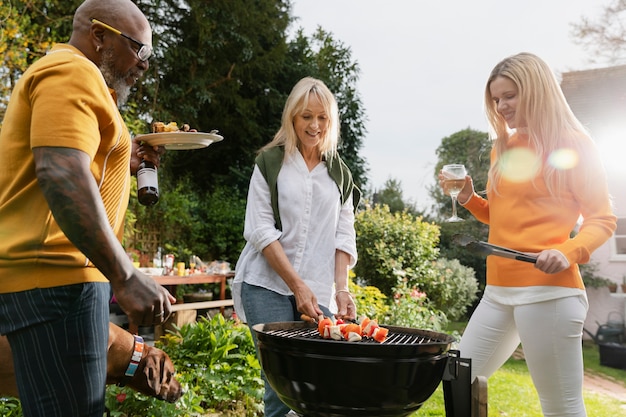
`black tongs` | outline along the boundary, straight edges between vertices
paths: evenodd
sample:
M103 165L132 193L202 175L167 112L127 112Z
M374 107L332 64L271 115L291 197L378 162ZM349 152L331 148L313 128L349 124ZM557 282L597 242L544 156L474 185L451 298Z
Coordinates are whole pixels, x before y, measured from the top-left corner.
M467 235L457 234L453 236L453 242L474 252L485 256L492 255L508 258L531 263L536 263L537 257L522 252L476 240L472 237Z

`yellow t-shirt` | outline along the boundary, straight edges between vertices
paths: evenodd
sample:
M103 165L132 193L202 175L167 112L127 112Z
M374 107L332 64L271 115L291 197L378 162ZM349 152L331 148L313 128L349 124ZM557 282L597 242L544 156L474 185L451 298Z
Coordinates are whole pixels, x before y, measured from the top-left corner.
M489 192L486 200L475 194L463 205L480 221L490 225L489 243L525 252L538 252L548 249L556 249L563 253L571 263L569 268L557 274L547 274L535 268L534 264L493 256L487 257L487 285L514 287L543 286L564 287L584 289L584 287L577 264L589 262L591 253L605 242L612 234L616 226L616 217L612 211L606 178L596 147L588 137L581 137L566 148L565 152L574 151L571 165L559 167L565 171L565 180L556 196L550 195L543 177L544 170L552 163L558 165L558 158L549 158L544 161L536 161L538 170L532 178L503 178L498 185L497 192ZM516 134L509 139L508 148L528 154L536 154L526 136ZM569 237L582 215L583 223L574 238ZM527 172L531 167L525 162L520 171ZM498 163L492 150L492 164ZM507 159L513 159L514 151Z
M123 121L113 97L98 68L77 49L67 44L57 44L48 54L37 61L22 75L12 94L0 133L0 253L0 293L12 292L86 282L106 282L105 278L67 238L56 223L37 183L32 151L36 147L66 147L81 150L91 157L91 171L98 186L111 227L121 241L130 183L129 163L131 148L130 135Z

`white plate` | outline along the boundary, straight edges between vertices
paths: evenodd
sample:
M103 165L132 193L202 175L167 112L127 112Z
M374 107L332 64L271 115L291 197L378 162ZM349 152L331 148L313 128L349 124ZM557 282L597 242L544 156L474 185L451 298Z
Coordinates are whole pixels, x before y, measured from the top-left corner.
M162 275L163 271L163 268L147 267L142 267L138 268L140 271L148 275L153 275L158 276Z
M166 132L137 135L136 138L152 146L163 146L168 150L186 150L203 148L209 146L211 143L223 140L222 136L216 133L218 131L213 131L209 133L197 132Z

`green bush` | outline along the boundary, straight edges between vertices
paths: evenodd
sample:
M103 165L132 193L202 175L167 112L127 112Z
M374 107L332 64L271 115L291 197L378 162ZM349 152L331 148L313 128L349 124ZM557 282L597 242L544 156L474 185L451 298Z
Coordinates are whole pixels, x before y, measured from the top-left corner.
M357 248L359 259L353 271L364 285L377 287L384 294L388 297L393 297L395 288L401 284L410 287L420 287L424 278L433 276L432 265L438 254L438 245L439 229L436 225L422 222L421 218L416 218L406 212L391 213L388 207L378 205L373 208L368 208L358 213L356 217L355 225L357 236Z
M473 270L460 264L457 260L436 259L439 253L437 246L439 235L439 226L423 222L421 218L416 218L406 212L391 213L388 207L383 205L369 208L357 214L355 225L357 233L357 247L359 259L354 271L357 277L356 282L366 287L377 287L385 298L371 296L360 301L358 311L385 316L385 323L401 326L440 329L450 320L458 320L464 316L468 308L477 298L478 284ZM385 302L388 312L379 307L370 307L367 303ZM414 295L418 293L422 294L418 298ZM354 294L359 294L356 290L352 290Z
M441 258L433 262L434 279L424 281L418 288L427 294L428 299L436 309L444 311L448 319L452 321L456 321L464 318L468 309L478 297L478 291L479 285L472 268L463 266L457 259L450 260Z
M153 229L159 233L161 246L185 263L191 254L195 254L205 261L225 260L234 265L245 243L243 236L243 226L245 214L246 200L235 191L224 187L216 187L210 194L202 195L195 192L192 181L187 177L181 177L170 183L165 177L160 185L160 199L156 205L146 208L137 202L136 197L131 197L127 217L128 236L136 230ZM138 247L136 249L147 252L146 248ZM130 240L127 235L126 240Z
M432 303L428 298L426 294L414 288L398 288L384 321L385 324L438 331L443 331L448 323L445 313L435 308Z
M348 285L356 306L357 317L366 316L371 319L376 319L382 323L386 316L389 306L387 302L387 298L378 288L371 286L361 286L351 282Z
M170 357L175 365L177 373L176 377L185 389L185 395L175 404L171 404L139 394L129 389L109 386L107 390L107 406L111 411L111 416L157 416L161 417L180 416L202 416L212 410L222 413L250 417L262 416L262 399L264 387L260 374L261 370L256 354L249 328L235 320L226 319L220 314L216 314L212 319L202 318L197 322L183 326L176 332L170 332L165 337L164 342L156 342Z
M243 233L246 205L246 198L238 195L234 190L223 187L217 187L205 200L203 204L203 212L204 220L203 231L208 249L207 260L225 260L231 263L233 268L245 244Z
M360 286L356 284L350 283L350 290L353 295L357 311L357 317L367 316L372 319L377 319L379 323L383 324L426 329L440 331L445 328L448 321L444 313L433 308L431 302L426 298L426 294L415 289L409 290L402 290L396 289L396 293L393 298L388 298L374 286Z

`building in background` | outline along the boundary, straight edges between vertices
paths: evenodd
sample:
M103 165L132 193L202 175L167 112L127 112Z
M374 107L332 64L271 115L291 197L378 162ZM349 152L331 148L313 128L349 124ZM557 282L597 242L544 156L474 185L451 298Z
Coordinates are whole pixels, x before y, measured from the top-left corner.
M626 65L613 67L563 73L561 85L566 98L576 116L590 131L601 152L608 178L609 190L613 198L614 212L618 219L617 229L614 235L592 255L591 263L597 265L597 275L614 281L619 286L626 283ZM603 324L607 322L609 315L615 316L615 312L619 312L622 322L626 321L626 311L625 306L626 294L618 289L618 294L610 294L608 288L588 289L590 308L585 328L595 332L598 323Z

